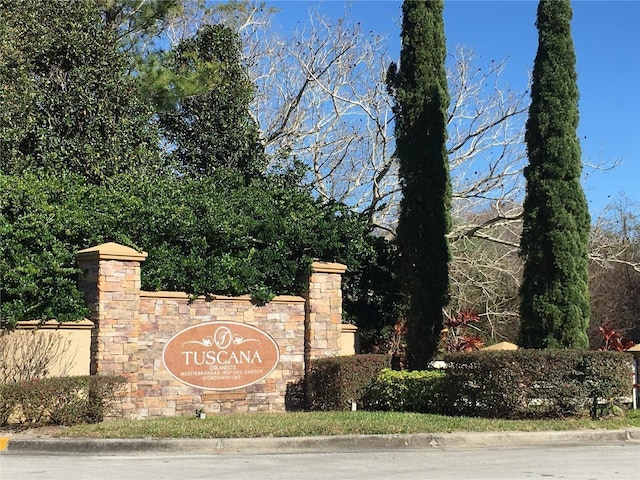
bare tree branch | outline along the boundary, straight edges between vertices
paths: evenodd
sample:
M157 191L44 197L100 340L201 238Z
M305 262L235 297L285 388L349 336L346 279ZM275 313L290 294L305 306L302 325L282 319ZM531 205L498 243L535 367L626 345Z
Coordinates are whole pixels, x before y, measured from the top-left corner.
M251 111L261 128L264 145L273 167L297 160L307 165L310 172L308 180L319 197L344 203L356 211L366 213L372 226L382 235L393 238L395 230L401 193L395 152L393 104L385 85L385 76L390 61L387 38L366 31L346 13L342 18L330 21L317 11L310 11L308 21L285 33L271 27L274 12L255 2L240 2L241 9L203 8L204 0L190 0L168 30L172 44L194 33L201 23L223 22L240 31L244 42L245 63L257 88ZM454 226L450 235L451 247L452 308L476 308L494 338L513 338L517 331L518 297L522 264L518 256L525 184L522 173L526 162L524 131L529 102L528 91L514 91L502 80L507 60L479 63L472 50L459 46L452 52L448 77L451 100L448 144L453 195ZM624 265L639 272L638 236L624 237L610 225L611 216L596 221L592 237L590 259L599 266ZM612 168L617 163L599 162L593 168Z

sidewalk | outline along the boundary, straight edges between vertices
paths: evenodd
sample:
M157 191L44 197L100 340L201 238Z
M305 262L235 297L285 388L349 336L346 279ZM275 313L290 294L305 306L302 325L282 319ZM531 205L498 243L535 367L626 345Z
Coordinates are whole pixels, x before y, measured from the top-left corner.
M21 437L9 438L7 447L1 455L24 454L43 454L114 455L157 454L190 455L253 454L355 452L360 451L384 451L408 449L464 449L542 446L565 446L631 443L640 445L640 428L624 430L594 430L527 432L479 432L397 435L357 435L302 437L220 439L101 439L71 438L27 438Z

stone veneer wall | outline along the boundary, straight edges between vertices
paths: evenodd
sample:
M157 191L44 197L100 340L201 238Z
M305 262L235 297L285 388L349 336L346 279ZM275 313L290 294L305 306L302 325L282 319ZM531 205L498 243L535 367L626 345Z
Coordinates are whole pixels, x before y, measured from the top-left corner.
M91 373L125 375L129 381L121 406L125 416L138 418L194 414L197 408L209 413L225 412L284 411L287 386L302 379L309 359L341 354L341 274L347 269L342 264L315 262L308 292L303 297L279 296L264 306L254 306L248 297L218 297L192 300L185 293L163 292L145 292L140 290L140 265L147 255L113 242L78 252L78 262L81 272L79 284L90 309L93 323ZM249 324L264 331L276 341L280 350L280 360L275 370L265 379L255 384L232 391L212 391L191 387L173 378L163 366L162 353L168 340L186 327L210 321L232 321Z

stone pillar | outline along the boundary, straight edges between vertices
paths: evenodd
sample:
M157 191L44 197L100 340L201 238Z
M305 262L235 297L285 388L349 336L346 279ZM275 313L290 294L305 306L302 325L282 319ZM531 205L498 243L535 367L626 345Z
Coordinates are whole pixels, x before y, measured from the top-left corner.
M122 375L129 378L127 395L122 404L124 412L133 411L136 403L138 360L138 337L139 333L138 316L141 284L140 273L140 263L145 260L147 254L115 243L107 243L77 252L77 260L80 271L79 286L91 311L90 318L94 323L92 337L90 374L105 374Z
M309 287L306 297L307 301L305 325L305 343L308 354L307 359L311 360L317 358L340 355L341 349L342 317L342 274L348 269L344 264L315 261L312 266L312 272L309 282Z
M635 411L640 403L640 345L635 345L625 351L632 354L634 358L633 365L633 378L632 401L632 407Z
M329 356L335 356L340 354L342 325L342 292L341 288L342 274L347 270L344 264L315 261L312 265L312 273L309 279L308 290L303 294L305 301L304 375L304 385L305 409L309 410L311 395L309 379L311 369L310 364L311 360Z

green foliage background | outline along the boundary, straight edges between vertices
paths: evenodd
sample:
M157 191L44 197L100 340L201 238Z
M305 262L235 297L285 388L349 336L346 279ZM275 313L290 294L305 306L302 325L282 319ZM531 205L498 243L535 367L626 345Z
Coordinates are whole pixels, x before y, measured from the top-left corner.
M152 36L163 16L176 6L176 2L135 10L129 0L72 2L57 0L0 0L0 204L0 313L3 327L12 327L17 320L77 320L88 314L77 286L76 251L112 240L149 253L142 271L143 289L185 291L193 295L220 294L249 294L262 303L276 294L300 294L314 258L342 262L356 270L373 252L366 219L339 204L317 200L302 183L304 172L296 168L264 173L264 154L248 107L254 90L240 61L238 36L223 26L205 27L170 51L145 58L138 56L135 40Z
M42 175L55 176L69 172L81 175L89 182L105 184L111 176L126 172L144 174L159 164L157 131L150 119L154 111L139 98L137 80L127 74L128 59L118 48L117 32L106 27L103 13L97 2L68 1L2 0L0 6L0 103L0 173L21 175L23 171L37 169Z
M196 36L182 41L172 50L147 59L141 72L145 92L157 108L162 133L173 148L169 155L172 165L182 174L195 177L208 176L218 167L231 167L242 171L246 177L258 177L267 163L259 137L259 129L248 108L254 93L254 85L250 82L248 74L241 62L241 41L238 35L229 28L221 25L205 25L198 30Z
M194 295L219 294L250 294L258 301L267 301L275 294L299 294L305 288L305 277L314 258L343 262L355 268L370 254L365 221L342 205L320 203L305 188L287 182L287 177L274 175L245 183L243 176L236 171L220 170L206 181L168 177L151 179L126 177L112 178L109 187L87 184L82 177L69 175L63 178L42 179L33 174L0 177L0 187L3 192L0 202L0 274L2 278L2 318L7 326L21 319L56 319L66 321L82 318L87 311L76 285L75 253L80 249L110 241L118 242L150 253L142 269L143 289L185 291Z

